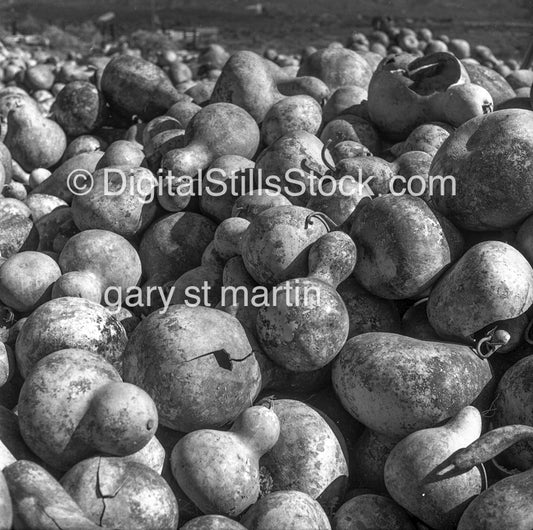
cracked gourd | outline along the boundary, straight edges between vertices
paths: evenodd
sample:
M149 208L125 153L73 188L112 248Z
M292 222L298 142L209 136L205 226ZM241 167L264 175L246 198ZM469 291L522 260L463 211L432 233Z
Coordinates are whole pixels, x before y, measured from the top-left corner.
M167 427L183 432L188 432L203 428L218 428L232 421L253 402L260 388L261 376L258 364L244 329L236 318L222 311L208 307L180 305L171 305L164 314L154 312L140 323L131 335L124 356L124 379L139 386L148 392L157 404L160 422Z
M81 508L89 519L100 527L122 530L138 529L163 530L175 529L178 524L178 506L175 496L166 481L155 471L142 464L115 457L95 457L83 461L71 468L61 479L61 484Z

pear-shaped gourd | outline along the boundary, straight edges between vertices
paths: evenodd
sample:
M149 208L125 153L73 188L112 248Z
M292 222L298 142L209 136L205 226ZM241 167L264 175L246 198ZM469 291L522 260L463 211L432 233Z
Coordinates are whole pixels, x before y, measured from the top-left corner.
M473 497L481 493L483 486L482 473L476 468L456 474L449 472L448 460L451 455L478 439L481 433L481 415L477 409L469 406L463 409L451 420L443 426L418 431L411 434L398 443L391 452L386 462L384 474L387 491L397 503L435 530L454 530L464 510Z
M139 57L123 54L115 57L108 63L103 72L101 80L101 89L106 99L112 108L127 117L138 116L143 120L148 121L164 113L181 98L164 71L152 63Z
M489 115L474 118L461 126L445 141L433 159L429 176L452 176L453 180L440 192L435 194L433 199L436 209L442 213L461 228L477 231L485 231L509 228L522 221L533 212L533 185L531 181L529 168L533 162L533 123L531 119L531 111L521 109L499 110Z
M274 287L270 293L268 301L258 312L256 327L259 340L264 352L276 363L287 369L295 371L311 371L325 366L338 354L348 336L349 319L345 304L336 290L337 285L351 274L356 260L356 248L351 238L343 232L335 231L324 235L314 242L309 251L308 261L309 275L305 278L292 279ZM319 221L314 217L313 222Z
M519 473L513 474L496 482L472 501L463 514L458 526L458 530L497 530L501 529L528 530L533 527L533 512L530 508L533 504L533 468ZM458 452L451 460L452 464L457 471L466 471L495 457L503 450L516 443L527 443L533 441L533 427L522 425L509 425L492 430L485 434L466 448Z
M134 453L146 445L154 435L158 425L158 415L153 401L143 390L131 384L123 383L117 371L101 356L82 350L67 349L55 352L40 361L33 369L22 387L18 407L21 433L28 446L49 465L56 469L65 470L80 461L99 452L120 456Z
M383 298L394 299L414 298L422 294L435 283L446 267L456 260L460 251L447 233L446 227L421 198L406 195L398 196L391 194L360 203L354 213L351 235L358 249L358 259L354 271L355 278L372 293Z
M206 514L218 514L235 517L257 501L260 491L260 479L259 460L262 455L272 448L278 439L280 431L280 423L274 411L262 406L255 406L244 411L237 419L229 432L210 430L198 430L188 434L177 443L171 454L171 462L172 472L179 485L191 500Z
M353 337L347 342L334 363L332 377L334 388L343 406L359 421L371 429L386 436L398 439L417 430L431 427L456 414L464 407L479 399L482 407L489 404L493 387L491 368L487 361L478 357L468 346L419 340L392 333L367 333Z
M468 250L461 258L438 282L431 291L427 306L428 322L442 338L471 342L472 336L488 327L495 328L499 321L515 318L526 312L533 302L533 269L524 256L512 246L498 241L487 241L478 244Z
M14 160L26 171L30 172L37 168L49 168L59 162L66 148L66 136L62 128L55 122L43 116L32 106L22 102L8 114L8 132L5 139L5 144L10 150Z

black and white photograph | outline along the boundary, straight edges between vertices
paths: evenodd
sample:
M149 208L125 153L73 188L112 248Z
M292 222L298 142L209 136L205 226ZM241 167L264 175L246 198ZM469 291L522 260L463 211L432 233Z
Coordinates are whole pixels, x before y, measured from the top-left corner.
M533 0L0 0L0 530L533 530Z

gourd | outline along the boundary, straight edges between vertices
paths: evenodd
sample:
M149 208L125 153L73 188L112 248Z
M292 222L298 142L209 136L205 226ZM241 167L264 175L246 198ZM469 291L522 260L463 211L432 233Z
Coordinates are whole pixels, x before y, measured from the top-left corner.
M430 170L430 176L439 175L443 176L450 175L455 178L439 193L433 196L434 207L460 228L475 231L499 230L512 227L521 222L533 212L531 200L533 193L528 168L533 162L533 126L531 120L531 111L520 109L499 110L489 115L476 117L459 127L442 145L433 159Z
M127 338L123 326L101 305L83 298L65 297L48 301L34 310L22 326L16 340L15 351L18 369L23 377L27 377L37 362L52 353L67 348L74 348L88 350L105 358L120 371L122 370L122 355L126 345Z
M420 430L409 435L396 445L389 455L385 467L385 482L389 493L397 503L435 530L455 529L467 504L483 490L482 472L477 468L467 470L457 473L450 469L449 460L458 451L478 439L481 433L481 415L476 408L468 406L461 410L456 416L443 426Z
M66 470L76 463L98 452L121 456L134 453L146 445L154 435L158 425L158 415L154 402L143 390L131 384L123 383L118 373L102 356L84 350L66 349L48 355L37 364L26 379L21 390L18 408L21 434L28 446L51 467L60 470Z
M61 271L57 263L49 256L40 252L28 251L16 253L0 266L0 300L14 310L24 313L30 312L43 303L50 299L53 284L61 275Z
M350 237L342 232L331 232L322 236L310 246L308 258L308 277L291 279L274 287L270 293L268 301L258 312L256 326L258 339L265 353L276 363L287 369L295 371L311 371L325 366L338 354L348 336L349 319L345 304L335 289L339 283L347 278L352 271L356 260L356 248Z
M479 335L489 331L493 337L500 321L512 319L525 313L533 302L533 270L523 255L513 247L505 243L497 241L486 241L471 247L461 258L435 285L430 294L427 306L427 312L429 323L442 338L457 340L468 343L472 343L479 339ZM462 299L460 304L457 298Z
M358 335L348 340L333 364L332 379L334 388L343 406L359 421L369 428L388 437L398 439L420 429L431 427L458 413L462 408L475 402L480 408L489 404L494 386L492 372L487 360L480 359L468 346L448 343L428 342L392 333L376 332Z
M260 491L260 478L259 459L274 446L278 439L280 430L280 423L277 416L273 410L262 406L256 406L247 409L237 418L230 431L198 430L188 434L179 440L172 451L171 458L172 472L179 485L191 500L206 514L217 514L236 517L257 501Z
M222 311L207 307L189 307L185 305L171 305L164 314L157 312L151 314L140 323L130 336L124 357L124 379L139 386L148 392L157 404L160 422L167 427L183 432L189 432L199 429L220 427L234 420L255 398L260 388L261 378L259 367L246 333L237 319ZM204 392L207 387L212 388L209 393Z
M231 103L212 103L195 114L187 126L185 132L183 148L171 150L165 154L161 162L162 168L170 173L169 186L164 187L163 191L158 197L161 204L167 211L179 211L188 200L188 195L183 193L180 189L180 178L186 178L188 182L193 180L199 172L205 169L217 158L224 155L237 155L251 159L255 154L259 146L260 134L259 128L251 116L243 109ZM171 185L177 185L176 191L172 189Z
M467 74L459 60L450 53L444 52L437 52L418 58L411 54L403 53L385 58L375 71L369 86L368 111L372 122L389 138L397 141L405 139L413 129L424 123L435 121L442 121L456 127L472 118L493 111L493 102L491 96L485 89L470 82Z
M156 472L143 464L116 457L93 457L76 464L62 477L61 484L83 511L90 520L100 527L120 529L139 528L149 528L155 530L175 529L178 524L179 510L175 496L166 481Z
M4 469L2 478L7 485L11 499L14 528L32 530L56 530L60 528L76 528L82 530L96 530L101 527L89 520L79 506L50 473L34 462L20 459ZM11 524L2 526L6 528L11 528Z

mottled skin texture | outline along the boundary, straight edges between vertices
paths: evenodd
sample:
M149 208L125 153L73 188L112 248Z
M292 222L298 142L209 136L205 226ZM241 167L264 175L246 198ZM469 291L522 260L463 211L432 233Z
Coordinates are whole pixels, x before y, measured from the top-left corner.
M281 528L293 530L331 530L331 525L325 513L319 504L306 494L299 491L280 491L269 494L261 499L247 511L241 520L241 522L247 530L277 530Z
M239 523L226 517L219 515L204 515L191 520L182 527L182 530L247 530Z
M242 156L234 155L223 155L212 162L209 169L213 171L209 178L204 178L203 185L203 192L200 198L200 208L203 213L218 222L232 216L232 209L242 190L246 191L250 191L251 171L255 166L255 162ZM212 181L220 181L225 183L226 189L222 185L218 185ZM240 179L236 176L242 174L244 176ZM235 190L232 189L232 181L234 184Z
M141 147L130 141L124 140L118 140L111 143L102 156L96 165L95 169L101 169L113 166L123 166L136 167L140 166L143 162L145 155Z
M494 423L494 427L517 424L533 426L533 381L531 375L533 367L533 356L529 355L509 368L500 381L497 390L496 395ZM533 445L527 441L521 441L512 446L497 457L498 462L511 469L528 470L533 466Z
M279 68L273 64L271 68L265 59L251 51L238 51L231 56L224 66L214 88L211 99L212 103L221 102L229 102L239 106L246 110L258 123L262 122L268 110L278 101L284 97L277 89L276 82L272 73L272 68Z
M103 96L92 83L81 81L74 81L69 83L59 92L53 105L52 110L55 119L69 136L76 136L89 133L101 125L105 116L105 102Z
M372 528L377 528L391 530L416 530L415 523L408 513L393 501L387 497L371 494L362 494L351 499L341 506L333 518L333 526L335 530L348 530Z
M268 146L286 134L294 131L303 130L315 135L318 131L322 122L322 110L318 102L310 96L304 95L296 95L287 97L274 104L267 113L261 125L261 136L264 144Z
M39 235L33 222L27 217L21 215L5 212L7 213L0 213L0 255L4 258L8 258L20 251L33 250L37 248L39 241Z
M489 241L473 246L463 256L439 281L430 293L427 308L429 322L438 334L444 338L468 341L471 335L496 322L517 317L526 311L533 302L533 270L525 258L515 249L505 243L494 241Z
M348 335L349 319L345 305L340 296L331 285L319 279L311 278L299 278L276 285L269 295L267 304L260 309L257 315L256 328L259 341L264 352L276 363L289 370L297 371L311 371L324 367L335 358L344 344Z
M126 350L124 366L125 372L124 379L141 387L154 399L158 409L160 423L176 430L187 432L202 428L217 428L233 420L252 403L260 387L261 379L258 365L245 332L237 319L219 310L205 307L188 307L184 305L172 305L163 316L158 312L153 313L140 324L132 334ZM225 349L229 357L224 356L220 366L212 352Z
M327 123L339 115L349 112L351 108L361 104L365 100L368 98L368 93L366 89L356 86L344 86L335 90L324 106L323 111L323 115L324 123Z
M419 125L434 121L449 122L448 117L457 114L456 107L463 108L464 103L473 98L458 98L456 103L447 98L441 103L435 103L434 99L441 99L451 85L469 83L468 75L461 64L451 53L438 53L419 58L407 53L402 53L384 59L372 76L369 88L368 109L372 121L387 138L397 141L404 140ZM409 68L422 67L422 63L441 65L437 71L431 68L427 69L428 74L411 78L403 73Z
M341 160L336 164L335 175L337 179L341 179L346 176L350 176L371 196L378 196L390 193L390 181L395 174L393 165L380 157L370 156L346 158Z
M255 216L268 209L275 206L288 206L292 204L286 197L277 191L269 190L263 190L259 189L240 196L237 200L236 199L231 212L231 216L236 217L242 217L251 221Z
M61 484L83 510L87 517L100 527L127 530L134 528L149 528L153 530L166 530L175 529L178 524L178 505L175 497L165 480L157 473L144 465L119 458L107 457L95 457L79 463L63 476Z
M501 480L475 498L465 511L459 521L458 530L498 530L502 529L527 530L533 528L533 513L531 509L533 502L533 469Z
M423 151L434 156L440 147L454 130L450 125L440 122L428 123L420 125L413 130L409 135L406 140L395 145L390 149L396 157L410 151Z
M161 162L161 167L170 172L171 176L176 182L179 177L186 176L193 179L201 170L205 170L215 159L224 155L237 155L250 159L254 156L259 146L260 138L259 127L250 114L240 107L231 103L212 103L205 107L195 115L188 124L185 130L183 148L171 150L164 155ZM178 196L174 196L165 188L159 199L164 208L171 211L176 211L180 206L182 199Z
M358 259L354 272L355 278L374 295L389 299L399 299L414 298L422 293L435 282L452 260L451 250L445 233L437 218L428 206L420 197L386 195L378 198L360 203L354 214L351 235L358 249Z
M15 527L30 530L55 530L59 528L83 530L98 530L99 526L88 519L82 510L67 492L62 488L60 483L45 470L36 463L25 460L20 460L3 469L3 475L11 494Z
M18 253L10 257L0 268L0 300L12 309L25 313L29 312L50 299L53 284L61 275L61 271L56 261L49 256L38 252L29 251Z
M454 195L451 186L446 187L443 194L435 195L433 201L437 209L460 227L465 229L479 231L509 228L525 219L532 211L533 188L530 177L533 164L533 120L531 111L516 109L498 111L488 115L475 118L464 124L446 140L434 157L430 171L430 175L454 176L456 189Z
M179 485L191 500L206 514L219 514L235 518L257 501L260 491L260 476L259 459L266 452L272 448L278 439L280 431L280 423L274 411L262 406L256 406L248 409L237 419L230 432L210 430L200 430L190 433L178 441L172 452L171 459L172 472Z
M272 409L278 416L281 427L279 439L272 449L263 456L260 463L265 466L273 482L273 491L298 490L317 500L326 509L336 506L345 494L348 476L348 465L339 439L320 412L302 402L290 399L278 399L271 402Z
M18 336L15 348L18 369L25 378L37 362L53 352L68 348L75 348L92 352L101 356L116 367L120 372L122 368L122 356L126 345L127 337L123 327L102 305L82 298L65 297L49 301L37 308L24 323Z
M419 429L430 427L450 417L476 400L484 401L479 406L486 406L485 400L491 398L493 386L491 369L487 361L483 361L466 346L435 342L427 342L391 333L382 332L359 335L347 341L334 363L332 377L334 389L343 405L357 420L379 433L398 439Z
M183 100L177 102L168 109L166 115L174 118L179 121L182 128L185 129L192 118L196 114L203 108L191 101Z
M435 530L454 530L463 512L472 499L482 491L482 479L480 470L476 467L469 471L453 476L442 476L438 474L447 458L460 449L465 447L478 438L481 433L481 417L476 408L466 407L444 426L421 430L410 435L397 444L388 457L385 467L385 482L389 493L395 501Z
M75 170L80 170L92 173L95 169L97 164L104 153L100 151L76 154L64 162L54 171L50 177L33 189L33 193L39 193L57 196L69 204L73 201L73 195L68 185L68 176ZM84 182L80 177L80 185Z
M64 239L64 242L78 231L73 221L70 207L59 207L48 214L40 218L35 224L36 230L39 235L38 251L53 251L55 239Z
M152 173L147 169L139 167L121 167L119 172L108 172L104 169L97 170L93 175L94 183L89 193L74 197L72 204L72 213L75 224L81 230L98 229L110 231L120 235L129 240L139 237L152 222L157 212L156 188L157 182Z
M384 469L385 463L391 451L397 443L397 439L392 439L377 433L369 429L365 429L362 435L358 438L350 455L350 466L353 471L351 478L351 484L358 488L367 488L374 492L387 495L387 491L384 480Z
M339 226L347 222L362 198L367 197L371 197L369 190L359 184L358 177L354 178L347 176L336 182L330 181L324 182L322 186L322 193L313 194L306 206L308 209L326 214L331 220Z
M13 518L13 508L11 499L10 494L7 483L3 474L0 478L0 527L7 529L12 528Z
M145 276L156 281L161 285L167 281L175 280L184 273L194 267L200 265L202 255L209 243L213 240L216 224L205 216L192 212L180 212L162 218L151 225L145 233L141 241L139 252Z
M49 168L59 162L66 148L66 134L56 122L44 117L30 105L22 104L8 113L8 131L4 141L5 145L9 148L13 157L25 171L29 172L37 168Z
M179 101L179 95L166 74L158 67L152 63L143 59L127 55L119 55L111 60L104 69L101 80L101 88L106 100L111 107L127 117L137 115L144 121L148 121L166 112L175 102Z
M30 209L33 221L36 222L42 217L46 215L55 209L60 207L67 206L66 202L56 196L44 194L32 193L26 198L25 203Z
M311 219L306 223L308 216L312 214L312 210L296 206L277 206L264 211L255 217L252 221L242 240L242 257L247 270L254 279L260 284L273 286L285 280L306 276L308 272L308 254L310 245L327 232L326 226L317 219Z
M135 248L124 238L118 234L107 230L89 229L75 235L68 240L60 253L58 261L63 273L74 271L91 271L100 278L103 288L116 287L124 291L128 288L139 284L142 271L140 258Z
M400 328L400 318L398 310L394 302L375 296L359 285L354 278L349 278L339 284L337 289L339 294L343 300L348 311L349 323L348 339L354 336L369 332L399 332Z
M310 181L312 177L318 178L326 172L327 168L322 159L323 143L314 135L306 131L293 131L280 138L266 149L262 151L258 157L256 165L261 181L262 187L282 192L294 205L303 206L309 200L312 188Z
M279 92L285 96L305 95L311 97L321 105L327 99L330 94L330 91L327 85L321 80L313 76L302 76L298 77L290 77L286 80L278 81L277 86Z
M68 144L63 156L62 162L64 162L70 158L79 154L99 151L103 152L107 144L101 139L92 135L80 135L75 138Z
M298 76L314 76L325 82L328 87L332 90L345 86L354 85L366 89L370 81L372 74L372 69L366 60L355 52L344 48L337 48L329 47L317 51L304 59L298 71Z
M358 116L347 114L342 114L329 122L323 129L319 137L325 144L331 141L330 147L332 148L340 142L349 140L359 142L365 146L372 153L378 153L381 149L381 142L376 128L368 121Z
M464 66L470 78L471 82L476 84L486 89L493 99L494 105L498 105L509 99L515 97L515 92L506 79L493 69L480 64L475 64L465 61Z
M84 350L69 349L57 351L49 355L36 366L26 380L21 391L18 410L21 434L28 445L35 453L54 469L65 470L81 460L90 456L96 452L89 440L76 436L77 429L88 410L94 393L102 386L110 382L121 382L119 374L103 357Z

